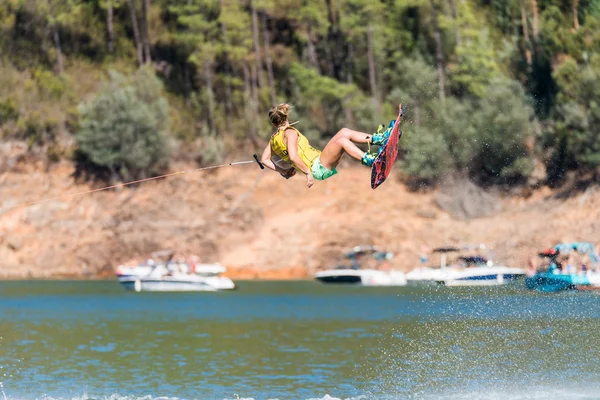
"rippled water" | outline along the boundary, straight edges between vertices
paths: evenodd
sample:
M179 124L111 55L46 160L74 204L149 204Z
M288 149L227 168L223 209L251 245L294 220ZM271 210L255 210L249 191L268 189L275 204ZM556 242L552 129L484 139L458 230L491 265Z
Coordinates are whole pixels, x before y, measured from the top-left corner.
M0 286L0 378L6 399L154 399L159 398L200 399L497 399L600 399L600 296L590 292L541 295L515 287L489 288L386 288L332 287L310 282L240 282L238 291L226 293L127 293L114 282L4 282Z

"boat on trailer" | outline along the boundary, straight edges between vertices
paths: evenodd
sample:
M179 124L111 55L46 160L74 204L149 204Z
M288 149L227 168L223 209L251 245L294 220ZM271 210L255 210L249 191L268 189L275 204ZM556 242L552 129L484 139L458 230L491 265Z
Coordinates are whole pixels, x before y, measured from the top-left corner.
M318 281L327 284L344 284L368 286L402 286L406 285L406 279L405 275L402 271L392 270L386 267L387 262L393 258L393 253L382 251L373 246L356 246L349 252L345 254L343 263L334 268L317 272L314 277ZM361 264L365 260L375 264L374 267L363 268Z
M235 283L230 279L220 275L227 271L225 267L219 264L198 264L174 259L174 253L170 251L152 252L152 259L140 265L132 266L119 266L116 271L118 282L127 289L138 292L145 291L160 291L164 292L187 291L215 291L235 289Z

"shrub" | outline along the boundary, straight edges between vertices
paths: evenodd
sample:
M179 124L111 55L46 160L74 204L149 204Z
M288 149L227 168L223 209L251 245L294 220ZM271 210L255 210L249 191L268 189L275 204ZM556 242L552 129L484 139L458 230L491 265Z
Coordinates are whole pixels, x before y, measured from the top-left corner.
M403 163L405 170L410 177L424 183L436 183L441 175L455 172L466 173L481 184L493 184L514 183L527 177L531 170L531 158L525 143L527 138L533 134L532 109L527 103L522 87L516 82L505 79L495 80L487 87L485 98L459 101L449 96L444 103L436 99L425 99L415 102L415 107L407 109L406 123L415 122L415 127L404 125L407 135L403 142L407 151ZM417 110L421 116L416 116Z
M106 168L111 171L113 178L117 176L123 179L141 179L149 176L166 167L170 151L168 143L169 116L168 105L161 93L162 89L161 83L150 70L140 69L128 79L118 73L112 72L110 82L104 86L96 96L88 102L80 105L80 126L75 136L79 149L93 166Z
M313 69L307 68L295 62L290 69L290 79L293 85L294 91L293 95L295 108L294 112L295 118L301 119L303 130L308 132L313 131L321 132L328 136L332 136L346 124L346 111L347 104L352 98L360 93L354 85L340 83L334 79L320 74Z
M505 79L493 80L487 90L486 96L479 100L471 120L476 132L472 138L473 159L470 165L471 174L481 183L513 183L527 177L532 169L531 162L531 156L525 144L527 138L534 134L533 112L532 108L527 102L522 88L518 82Z
M13 120L17 119L19 115L17 108L13 100L9 99L4 100L0 100L0 125Z
M561 164L562 168L575 167L590 171L600 168L600 101L600 56L594 56L588 66L579 66L573 59L568 59L556 69L554 76L560 91L557 98L554 135L560 139L555 141L561 143L554 150L552 161ZM562 151L565 161L561 162L558 160ZM575 165L564 165L571 161Z
M416 127L404 127L408 134L402 139L403 143L403 147L407 150L406 154L401 157L404 171L408 174L411 179L411 185L422 183L427 185L435 183L448 168L451 162L448 155L447 145L443 137L438 133L428 129L422 128Z

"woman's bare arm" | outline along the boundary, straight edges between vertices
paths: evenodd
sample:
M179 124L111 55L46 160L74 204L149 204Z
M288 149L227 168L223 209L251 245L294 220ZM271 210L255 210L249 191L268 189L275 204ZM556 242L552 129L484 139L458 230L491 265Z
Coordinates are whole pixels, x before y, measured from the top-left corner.
M267 167L268 168L274 171L278 171L274 163L272 162L271 157L271 147L269 142L265 148L261 157L261 163Z
M272 155L271 150L270 144L268 144L262 154L261 159L261 163L270 169L274 171L279 172L281 176L287 179L295 175L296 170L293 167L288 170L282 169L271 160Z
M301 171L307 175L311 173L310 169L304 162L301 158L298 153L298 135L293 129L289 129L285 131L284 138L288 152L290 160L294 167Z
M314 178L311 170L308 165L306 165L298 153L298 135L295 130L291 129L287 129L284 135L284 139L287 148L290 161L294 167L304 173L307 177L307 184L308 188L312 187L314 183Z

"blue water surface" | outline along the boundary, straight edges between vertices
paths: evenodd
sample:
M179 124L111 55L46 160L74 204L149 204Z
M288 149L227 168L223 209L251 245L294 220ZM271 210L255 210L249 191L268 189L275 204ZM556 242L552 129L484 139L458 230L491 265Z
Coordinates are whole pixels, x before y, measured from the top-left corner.
M593 293L569 293L542 295L522 289L522 284L496 288L371 288L328 286L310 282L240 282L238 291L218 293L127 293L114 282L0 282L0 378L6 399L136 399L140 398L217 399L251 398L256 399L491 399L600 398L600 297Z

